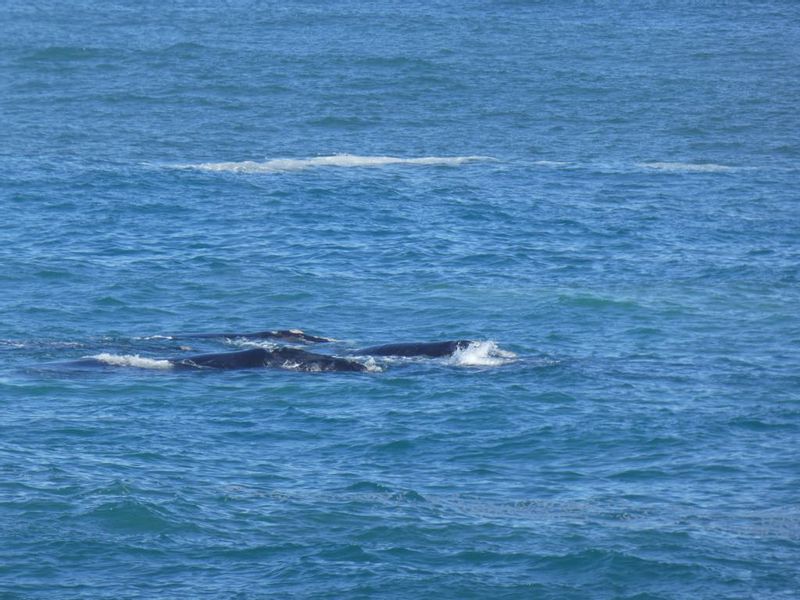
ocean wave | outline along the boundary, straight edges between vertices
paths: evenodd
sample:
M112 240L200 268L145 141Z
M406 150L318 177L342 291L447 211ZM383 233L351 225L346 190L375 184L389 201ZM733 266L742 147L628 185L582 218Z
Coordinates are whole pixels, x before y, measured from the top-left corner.
M220 172L255 173L274 173L298 171L319 167L377 167L397 165L438 166L458 166L464 163L482 161L495 161L492 157L481 156L429 157L407 158L387 156L363 156L347 154L315 157L303 159L291 159L287 158L273 159L262 162L250 161L184 164L174 165L175 168L191 169Z
M448 364L459 366L501 366L515 361L517 357L515 353L501 349L494 341L473 341L467 347L457 349L448 360Z
M692 163L670 162L648 162L644 163L638 163L637 166L649 169L679 172L701 172L705 173L728 172L735 170L734 167L719 164L709 163Z
M111 366L135 367L138 368L163 370L170 369L174 366L170 361L161 359L153 359L141 357L138 355L119 355L107 353L101 353L93 356L87 357Z

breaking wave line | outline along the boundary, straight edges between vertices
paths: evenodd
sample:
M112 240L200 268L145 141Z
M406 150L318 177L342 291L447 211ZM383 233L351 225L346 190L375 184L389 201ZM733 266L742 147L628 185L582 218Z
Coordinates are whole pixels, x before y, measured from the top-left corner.
M727 172L735 170L734 168L729 166L711 163L692 163L670 162L648 162L644 163L639 163L638 166L646 168L656 170L680 172L702 172L706 173L723 172Z
M298 159L281 158L258 162L254 161L203 163L172 165L176 168L191 169L216 172L256 173L276 173L298 171L319 167L377 167L397 165L436 166L458 166L469 162L490 161L497 161L493 158L485 156L428 157L408 158L385 156L363 156L347 154Z

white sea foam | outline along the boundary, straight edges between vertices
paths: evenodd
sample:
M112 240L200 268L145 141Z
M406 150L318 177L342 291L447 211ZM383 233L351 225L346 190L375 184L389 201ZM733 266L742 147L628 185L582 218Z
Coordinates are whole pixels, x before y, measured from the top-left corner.
M301 362L291 361L287 360L281 365L283 369L292 370L299 370L301 366L303 366ZM314 372L318 372L322 369L317 365L311 365L306 371Z
M727 172L735 170L729 166L711 163L692 163L670 162L647 162L638 164L637 166L656 170L682 172L703 172L707 173L720 172Z
M369 357L362 362L367 369L368 372L382 372L384 369L379 365L377 363L373 357Z
M363 156L347 154L336 154L338 155L315 157L303 159L291 159L285 158L268 160L264 162L249 161L185 164L175 165L176 168L181 168L223 172L256 173L275 173L297 171L318 167L377 167L395 165L456 166L469 162L484 161L495 161L492 157L481 156L429 157L407 158L387 156Z
M133 367L147 369L155 369L164 370L172 368L173 364L167 360L145 358L138 355L119 355L107 353L103 353L89 357L103 363L113 366Z
M449 364L460 366L500 366L513 362L516 358L516 354L499 348L495 342L489 341L472 342L466 347L462 349L457 349L448 360Z
M272 342L260 340L256 340L240 337L238 338L226 338L224 341L225 344L245 349L262 348L268 350L274 350L279 346Z

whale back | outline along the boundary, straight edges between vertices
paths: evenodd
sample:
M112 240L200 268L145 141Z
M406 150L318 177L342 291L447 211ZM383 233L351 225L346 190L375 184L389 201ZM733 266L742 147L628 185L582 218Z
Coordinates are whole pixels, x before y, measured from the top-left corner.
M243 338L252 339L272 339L305 343L320 343L333 341L329 338L308 334L298 329L288 329L286 330L269 330L245 333L234 333L230 332L216 333L203 333L172 335L172 339L222 339L226 338L231 339Z
M414 356L439 357L452 355L455 351L467 348L472 342L469 340L449 340L451 341L430 342L396 343L370 347L359 350L357 352L364 355L414 357Z
M261 348L255 348L235 352L215 353L196 355L178 359L169 359L175 367L195 368L234 369L255 368L265 366L267 362L269 351Z
M367 367L361 363L352 360L321 354L309 352L296 348L284 347L271 350L269 361L271 366L306 371L368 371Z
M306 371L364 371L368 370L366 366L356 361L332 356L308 352L297 348L285 347L271 350L260 348L231 352L195 355L177 359L168 359L175 367L182 368L242 369L267 367Z

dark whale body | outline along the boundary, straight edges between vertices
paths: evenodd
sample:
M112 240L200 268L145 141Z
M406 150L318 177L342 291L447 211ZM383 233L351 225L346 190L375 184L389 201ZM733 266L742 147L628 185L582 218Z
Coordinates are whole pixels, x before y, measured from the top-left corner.
M457 350L462 350L468 347L472 342L469 340L450 340L452 341L434 342L408 343L401 343L389 344L365 348L357 351L357 354L364 355L387 356L416 357L414 356L441 357L451 355Z
M306 343L320 343L334 341L328 338L307 334L301 330L297 329L291 329L289 330L272 330L248 333L206 333L175 335L171 336L174 339L201 339L226 338L233 339L237 338L260 339L273 339L287 341Z
M351 360L315 353L308 352L295 348L284 347L271 350L261 348L257 348L233 352L194 355L182 358L173 358L167 359L176 368L199 369L205 368L214 369L241 369L271 367L303 371L368 371L367 367L361 363Z
M290 346L272 348L254 348L236 351L148 359L137 356L117 356L111 355L88 357L73 361L55 364L68 367L101 366L139 366L146 368L205 369L231 370L237 369L272 368L311 372L321 371L354 372L363 372L371 370L367 365L352 359L311 352ZM368 347L355 351L359 355L438 358L453 355L456 351L465 349L475 342L468 340L447 340L449 341L397 343ZM309 340L332 341L327 339L308 336L298 330L260 332L253 334L197 334L191 337L205 338L224 337L258 337L273 338L287 333L292 339L305 341ZM142 364L142 360L151 362Z

